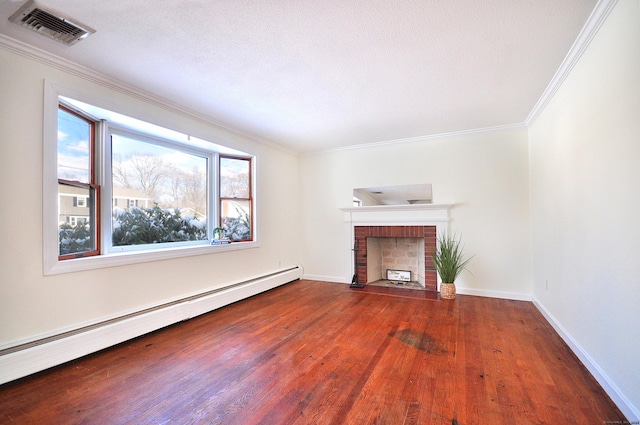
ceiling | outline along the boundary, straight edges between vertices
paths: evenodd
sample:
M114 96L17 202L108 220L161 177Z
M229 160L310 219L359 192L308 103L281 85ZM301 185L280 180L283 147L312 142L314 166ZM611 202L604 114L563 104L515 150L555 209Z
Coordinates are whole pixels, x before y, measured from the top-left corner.
M42 8L58 11L97 30L89 38L69 47L7 21L25 1L0 0L0 33L85 66L193 110L228 126L273 142L293 152L306 152L524 123L549 84L598 1L594 0L285 0L115 0L103 1L71 0L37 0Z

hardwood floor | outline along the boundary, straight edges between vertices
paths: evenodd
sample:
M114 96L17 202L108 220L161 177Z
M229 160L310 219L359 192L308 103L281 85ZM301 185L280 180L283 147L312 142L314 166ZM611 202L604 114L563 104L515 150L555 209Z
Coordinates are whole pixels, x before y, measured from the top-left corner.
M348 285L313 281L297 281L268 292L22 380L0 386L0 424L154 424L177 423L264 424L596 424L626 419L531 303L460 295L453 301L399 294L348 289Z

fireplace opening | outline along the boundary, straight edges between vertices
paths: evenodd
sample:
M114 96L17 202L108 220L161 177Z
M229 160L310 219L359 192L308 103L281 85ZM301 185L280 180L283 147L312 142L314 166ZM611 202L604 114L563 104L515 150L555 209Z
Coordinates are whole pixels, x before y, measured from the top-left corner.
M368 237L367 242L367 283L380 284L386 286L401 285L412 288L425 289L425 250L424 238L392 238Z
M357 268L357 283L364 284L387 280L387 270L409 271L413 282L423 289L431 291L437 291L437 275L430 256L436 245L436 226L354 226L356 264Z

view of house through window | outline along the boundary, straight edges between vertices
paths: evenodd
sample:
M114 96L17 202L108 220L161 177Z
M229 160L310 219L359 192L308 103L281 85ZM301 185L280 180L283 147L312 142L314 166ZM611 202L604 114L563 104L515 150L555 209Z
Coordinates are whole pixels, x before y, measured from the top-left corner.
M253 241L252 220L253 198L251 180L252 158L236 151L65 98L58 109L58 220L59 260L132 249L137 246L160 249L178 244L209 244L215 227L223 227L227 238L234 242ZM106 170L98 174L94 170Z

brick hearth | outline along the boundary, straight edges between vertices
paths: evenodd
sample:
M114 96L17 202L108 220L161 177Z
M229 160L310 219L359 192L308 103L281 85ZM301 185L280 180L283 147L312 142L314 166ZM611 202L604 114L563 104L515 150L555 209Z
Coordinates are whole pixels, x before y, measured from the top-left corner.
M356 259L358 283L367 284L367 243L366 239L370 237L381 238L424 238L425 268L425 288L429 291L437 291L437 275L431 259L431 254L436 246L436 226L354 226L355 248L357 250Z

